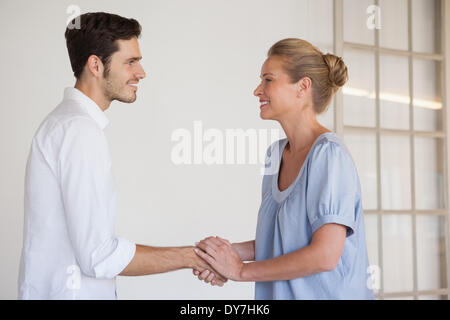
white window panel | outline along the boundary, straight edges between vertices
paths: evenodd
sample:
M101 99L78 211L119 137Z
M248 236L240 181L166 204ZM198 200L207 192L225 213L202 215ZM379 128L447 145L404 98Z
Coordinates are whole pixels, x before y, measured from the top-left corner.
M369 6L374 4L374 1L368 0L343 0L343 18L344 40L347 42L352 42L370 45L374 45L374 30L367 28L367 20L368 18L367 9Z
M404 50L408 50L408 12L407 8L408 2L407 0L380 0L379 3L381 18L381 29L379 29L380 37L380 46L383 47Z
M409 130L409 113L410 105L409 82L409 71L408 58L403 56L384 55L380 55L380 126L383 128L400 129Z
M403 210L411 209L411 177L410 154L410 145L408 136L389 136L383 135L381 138L381 177L382 199L382 209L389 210Z
M427 215L418 215L417 218L416 230L417 244L417 258L418 290L431 290L446 287L445 281L445 232L444 228L445 224L445 220L443 216Z
M435 131L442 130L442 103L440 85L440 73L441 63L432 60L414 59L413 64L413 75L414 89L413 93L414 115L414 129L420 131Z
M440 51L439 31L440 27L438 24L440 15L440 1L432 0L412 0L412 39L413 37L412 45L413 51L431 53L435 53Z
M444 196L445 196L444 179L443 140L439 138L435 138L415 137L415 144L415 201L416 209L423 210L443 209L445 205Z
M376 138L374 133L368 134L350 134L348 133L344 135L345 143L349 150L356 165L361 184L362 198L362 202L364 210L377 209L377 188L376 143Z
M375 127L375 57L373 53L360 50L347 49L344 53L343 59L347 66L349 79L345 86L342 88L344 104L344 125L359 126Z
M364 218L366 234L366 242L369 259L369 264L372 265L379 266L379 262L378 251L379 250L378 243L378 217L375 215L366 215Z
M407 215L385 215L382 217L383 239L383 279L385 292L405 292L413 290L413 256L411 216Z

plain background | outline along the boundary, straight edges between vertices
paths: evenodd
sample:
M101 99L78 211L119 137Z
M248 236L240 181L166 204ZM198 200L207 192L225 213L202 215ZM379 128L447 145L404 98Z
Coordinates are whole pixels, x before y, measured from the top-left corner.
M324 49L332 49L332 2L323 0L276 0L224 1L220 0L116 1L46 1L2 0L0 4L0 37L2 44L0 55L0 91L0 140L1 154L0 179L0 299L17 299L17 281L23 233L23 195L25 167L31 139L42 120L61 101L64 88L74 84L64 37L68 5L78 5L82 12L104 11L138 19L143 28L140 46L147 78L141 81L136 102L132 104L113 103L106 113L111 122L105 131L109 140L118 195L116 222L117 234L139 243L157 246L172 246L191 245L207 236L219 235L234 242L254 239L261 187L260 165L174 165L171 160L171 151L175 143L171 141L171 132L182 127L193 132L193 121L202 121L204 129L261 129L280 128L276 122L260 120L258 99L252 95L259 82L260 68L271 45L284 37L301 37ZM118 291L120 299L254 299L254 284L229 282L222 288L212 287L197 280L188 269L165 274L140 277L118 277Z

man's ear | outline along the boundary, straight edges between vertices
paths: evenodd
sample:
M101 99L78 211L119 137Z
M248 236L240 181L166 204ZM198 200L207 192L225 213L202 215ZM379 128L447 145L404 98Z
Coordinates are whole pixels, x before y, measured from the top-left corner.
M297 88L298 92L297 96L300 98L311 88L312 82L310 78L308 77L302 77L297 83Z
M94 55L90 55L88 59L86 65L87 68L90 73L91 74L95 77L100 77L103 75L104 67L104 66L101 60L98 56Z

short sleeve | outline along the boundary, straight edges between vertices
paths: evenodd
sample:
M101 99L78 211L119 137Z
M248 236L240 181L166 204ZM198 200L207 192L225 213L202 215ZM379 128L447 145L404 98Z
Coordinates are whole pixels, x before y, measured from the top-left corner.
M306 193L307 214L312 228L313 233L323 225L329 223L334 223L343 225L347 227L347 237L353 234L356 222L356 206L359 182L357 172L351 156L344 145L329 141L326 141L315 146L309 163L308 174L308 181Z

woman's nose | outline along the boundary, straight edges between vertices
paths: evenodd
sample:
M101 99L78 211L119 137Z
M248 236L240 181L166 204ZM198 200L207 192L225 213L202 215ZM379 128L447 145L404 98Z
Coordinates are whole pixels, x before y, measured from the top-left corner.
M260 87L262 85L258 85L256 89L254 90L253 94L256 96L260 95L261 94L262 94Z

